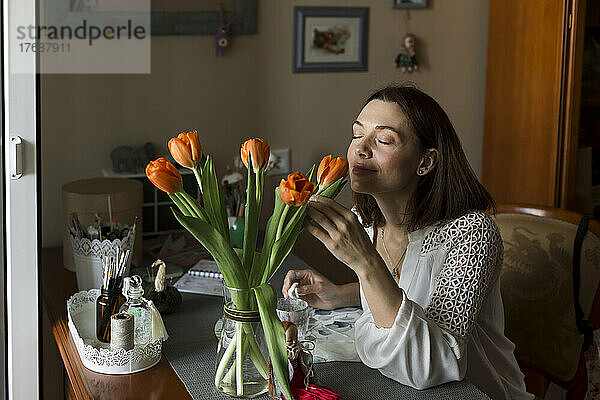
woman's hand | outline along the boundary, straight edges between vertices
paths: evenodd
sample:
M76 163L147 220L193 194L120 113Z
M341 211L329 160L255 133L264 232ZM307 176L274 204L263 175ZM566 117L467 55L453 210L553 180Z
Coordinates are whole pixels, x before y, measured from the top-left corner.
M308 203L307 212L309 218L305 218L304 225L307 231L320 240L335 257L352 269L358 274L361 268L367 268L373 258L378 256L377 252L356 215L350 210L331 199L313 194Z
M373 315L374 322L377 327L389 327L393 324L399 308L402 302L402 291L393 279L385 263L377 251L354 213L333 200L328 198L313 195L310 199L307 211L309 218L305 218L305 226L307 230L324 244L335 257L348 266L357 274L368 305ZM359 291L357 283L356 289L352 291L358 295Z
M321 275L309 269L303 270L290 270L285 277L282 290L284 297L288 298L288 290L294 283L298 282L297 292L301 299L305 300L311 307L328 310L337 308L343 306L342 292L341 287L331 282Z

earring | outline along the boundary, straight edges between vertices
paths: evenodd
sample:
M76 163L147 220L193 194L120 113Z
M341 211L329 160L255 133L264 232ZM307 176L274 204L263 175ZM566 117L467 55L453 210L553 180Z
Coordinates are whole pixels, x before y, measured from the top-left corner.
M422 169L418 171L418 175L423 175L424 173L424 169L423 171Z

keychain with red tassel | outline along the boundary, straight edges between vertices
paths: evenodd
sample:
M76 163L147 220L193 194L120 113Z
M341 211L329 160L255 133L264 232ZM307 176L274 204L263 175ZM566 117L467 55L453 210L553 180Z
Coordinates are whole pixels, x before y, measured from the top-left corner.
M290 383L291 392L295 400L339 400L340 396L327 387L314 385L310 383L310 379L314 377L313 366L313 358L311 352L314 348L313 342L298 342L298 331L296 325L288 321L283 322L286 334L286 344L290 369L291 380ZM269 362L269 395L276 400L277 390L274 384L274 377L272 376ZM284 395L281 393L281 398L287 400Z

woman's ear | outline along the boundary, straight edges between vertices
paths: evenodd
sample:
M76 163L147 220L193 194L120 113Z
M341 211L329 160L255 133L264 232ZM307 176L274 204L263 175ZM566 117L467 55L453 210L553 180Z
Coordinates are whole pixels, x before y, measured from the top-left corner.
M425 150L420 163L417 170L417 174L421 176L425 175L431 172L437 163L438 159L438 150L433 148L431 149L427 149Z

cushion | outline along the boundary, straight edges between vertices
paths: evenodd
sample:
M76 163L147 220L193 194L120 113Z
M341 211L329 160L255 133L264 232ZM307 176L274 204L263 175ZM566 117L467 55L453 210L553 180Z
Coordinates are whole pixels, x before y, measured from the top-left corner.
M501 276L501 286L506 318L506 334L516 345L515 352L517 359L536 365L557 378L566 381L572 380L578 365L582 341L576 326L573 299L572 268L572 254L577 225L554 219L529 215L508 213L496 215L495 220L502 234L504 245L504 258ZM580 303L587 317L591 308L600 278L600 239L589 231L583 241L581 264Z

